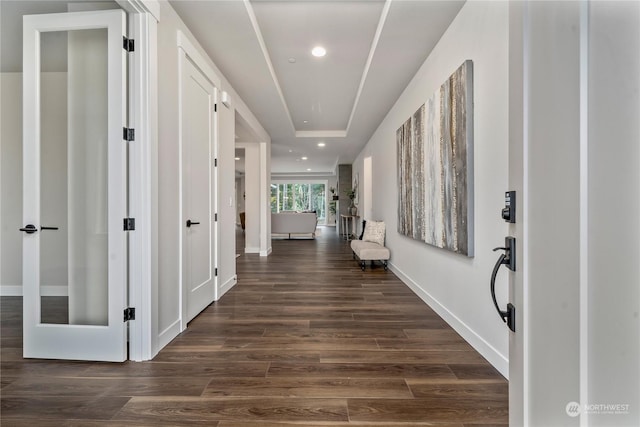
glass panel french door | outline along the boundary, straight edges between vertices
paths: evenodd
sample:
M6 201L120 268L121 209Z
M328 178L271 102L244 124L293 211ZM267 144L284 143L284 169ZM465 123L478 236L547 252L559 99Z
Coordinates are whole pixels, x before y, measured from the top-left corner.
M271 185L271 208L272 212L293 211L304 211L311 210L316 211L318 217L318 221L321 225L326 223L326 183L280 183Z
M122 47L126 26L126 14L120 10L24 16L23 70L24 206L23 271L24 357L87 360L122 361L126 359L126 325L123 321L123 311L126 305L127 267L126 232L122 229L127 207L126 148L122 133L126 117L126 53Z

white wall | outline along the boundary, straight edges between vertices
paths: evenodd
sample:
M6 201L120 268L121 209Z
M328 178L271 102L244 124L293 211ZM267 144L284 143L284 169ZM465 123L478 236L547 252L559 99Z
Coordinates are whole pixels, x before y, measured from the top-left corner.
M528 72L528 96L525 102L525 112L528 122L525 132L527 136L524 173L527 184L523 196L523 206L526 212L523 226L528 229L522 260L528 293L522 309L526 311L523 327L528 347L528 358L529 418L532 425L579 425L579 420L567 416L565 409L567 403L579 400L580 350L580 220L580 61L579 2L532 2L529 6L527 40Z
M597 2L590 5L589 86L589 233L589 326L589 401L627 403L631 405L629 417L604 416L592 416L593 426L640 425L640 262L640 143L640 2L616 3L615 7Z
M504 375L508 374L508 330L494 309L489 292L489 278L497 256L491 249L503 245L508 228L500 216L508 183L508 4L503 2L467 2L463 8L353 164L353 173L363 177L364 157L372 156L373 188L372 217L387 223L386 241L391 251L391 269L448 322ZM397 234L397 198L396 131L408 117L414 113L467 58L473 60L474 88L474 125L475 257L470 259ZM500 302L505 307L507 288L505 272L501 272L497 286ZM361 191L359 205L364 206L363 195Z
M260 149L259 144L251 143L243 144L245 151L245 173L244 180L245 186L244 190L246 196L244 201L245 211L245 242L244 253L260 253L260 176L259 172L260 164Z
M0 291L2 295L22 295L22 243L23 235L18 229L22 227L22 161L23 157L22 148L22 72L17 73L0 73L1 95L0 126L1 186L0 193L2 202L0 216L0 240L1 248L0 271Z
M67 184L66 169L67 153L66 149L67 121L67 72L47 72L42 74L43 111L42 118L43 134L48 136L42 153L48 160L42 172L45 188L41 217L43 221L60 227L60 232L50 233L42 244L42 265L43 295L67 295L68 278L67 269L67 205L66 188ZM1 182L2 210L0 214L1 239L0 284L0 295L22 295L22 244L23 234L18 229L22 227L22 199L23 163L22 130L22 72L12 72L0 74L2 99L0 126Z
M589 416L590 426L623 426L640 425L640 264L640 135L640 33L640 2L616 3L612 5L601 2L592 2L589 11L588 110L589 123L588 134L588 273L588 332L587 379L588 403L617 403L629 405L629 413L624 415L594 414Z

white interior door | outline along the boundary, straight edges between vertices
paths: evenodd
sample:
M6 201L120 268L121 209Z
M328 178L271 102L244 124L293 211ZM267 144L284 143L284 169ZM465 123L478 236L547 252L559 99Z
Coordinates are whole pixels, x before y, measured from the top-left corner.
M182 197L183 209L182 213L183 249L182 259L183 277L183 327L215 299L215 265L214 252L215 248L214 201L215 175L214 171L215 105L215 87L187 57L183 56L181 61L182 71L181 105L182 153Z
M25 16L23 28L23 157L24 177L23 236L24 357L112 361L126 360L126 324L123 320L123 311L126 307L127 267L126 232L122 229L127 207L126 148L122 130L126 123L126 53L123 47L127 15L121 10L111 10Z

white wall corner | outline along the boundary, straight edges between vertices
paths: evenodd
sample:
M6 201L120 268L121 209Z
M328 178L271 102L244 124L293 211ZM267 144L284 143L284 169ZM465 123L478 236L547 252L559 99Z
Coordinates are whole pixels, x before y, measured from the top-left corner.
M225 283L221 285L218 292L218 296L217 300L219 300L223 296L237 284L237 275L233 275L232 277L228 279Z
M260 252L260 256L269 256L272 252L272 246L269 245L267 249L265 250L261 250Z

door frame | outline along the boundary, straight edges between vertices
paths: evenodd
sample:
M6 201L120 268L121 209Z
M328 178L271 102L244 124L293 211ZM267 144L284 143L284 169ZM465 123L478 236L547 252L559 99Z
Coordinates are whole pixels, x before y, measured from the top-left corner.
M177 43L179 60L178 78L181 88L184 75L184 64L189 60L201 71L203 75L214 87L214 94L220 91L221 85L220 79L209 64L205 57L200 54L197 49L188 39L183 32L179 30L177 36ZM180 331L187 329L188 315L186 308L187 285L184 280L183 261L184 252L183 239L185 218L183 218L184 207L182 190L183 186L182 158L179 161L179 184L180 200L178 227L180 237L179 242L179 261ZM212 240L213 260L212 270L215 271L220 266L219 257L220 240L218 221L214 220L211 229L215 236ZM219 171L217 166L213 166L212 173L213 185L211 189L212 193L211 207L214 213L218 213L219 185ZM214 113L213 125L214 124L212 147L212 154L217 164L219 149L219 135L218 114ZM183 146L182 116L183 118L182 103L180 99L178 108L179 122L178 152L182 156ZM218 275L214 274L213 279L214 283L213 287L214 291L213 302L218 299L219 289ZM214 98L214 104L218 100Z
M138 361L150 360L158 353L157 332L157 294L153 289L152 284L157 275L157 251L152 250L157 243L157 221L152 213L157 211L157 150L153 148L157 143L158 89L157 66L157 28L160 17L160 3L156 0L115 0L127 14L129 37L135 39L135 52L129 54L129 118L129 127L135 129L135 142L129 144L129 185L128 216L136 219L136 230L129 233L129 285L128 294L129 306L136 309L136 319L129 322L129 360Z

